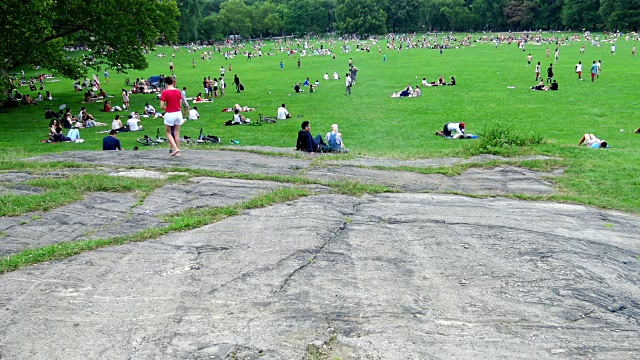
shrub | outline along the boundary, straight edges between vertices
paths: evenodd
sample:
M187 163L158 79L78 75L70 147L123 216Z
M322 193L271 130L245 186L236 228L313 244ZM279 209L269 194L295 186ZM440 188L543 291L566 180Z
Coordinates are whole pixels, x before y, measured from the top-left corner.
M494 123L485 127L483 131L479 133L479 140L473 145L464 149L472 155L487 154L505 156L512 156L522 153L525 147L542 143L543 139L541 135L534 133L524 135L518 132L509 126L503 126L498 123Z

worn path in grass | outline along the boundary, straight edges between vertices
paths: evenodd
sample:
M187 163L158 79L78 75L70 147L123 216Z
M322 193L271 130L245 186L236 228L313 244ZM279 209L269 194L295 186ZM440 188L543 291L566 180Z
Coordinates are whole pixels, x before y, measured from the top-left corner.
M487 194L549 195L555 192L549 174L506 165L472 168L455 177L410 172L387 168L440 166L464 160L447 158L435 165L376 159L313 161L311 156L295 158L234 151L187 151L177 160L160 150L134 153L82 152L42 156L34 160L53 161L67 160L114 167L93 169L108 175L161 177L165 168L194 168L248 174L301 176L318 180L354 180L393 187L403 192L358 197L336 194L330 187L310 185L313 195L286 203L250 210L194 230L168 234L156 239L102 249L0 275L0 358L123 358L300 359L312 353L326 359L535 358L634 358L640 351L640 217L576 205L498 198L482 198L422 192L427 191L454 192L472 195ZM186 209L237 204L291 183L198 176L185 183L165 185L139 200L133 194L91 193L81 201L42 214L0 219L4 236L0 241L4 254L59 241L87 238L100 231L110 234L163 225L160 216ZM13 187L41 174L15 171L3 175ZM480 156L475 162L500 160ZM56 225L69 232L56 231Z

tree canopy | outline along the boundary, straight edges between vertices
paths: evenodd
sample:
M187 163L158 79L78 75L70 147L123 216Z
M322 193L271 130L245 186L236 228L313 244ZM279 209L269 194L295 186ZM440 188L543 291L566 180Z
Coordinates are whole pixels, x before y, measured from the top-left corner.
M3 26L0 41L0 76L5 86L11 71L22 66L39 66L72 78L82 77L90 69L110 68L119 71L130 69L143 69L148 66L144 53L161 41L173 41L177 40L179 12L175 0L34 0L26 2L21 0L3 0L0 4L0 19ZM79 45L84 45L91 50L91 57L70 57L64 47Z
M198 40L221 40L230 35L240 34L245 37L254 37L314 34L332 32L355 34L382 34L386 32L453 31L475 31L572 30L636 30L640 24L640 0L181 0L180 8L190 9L197 2L202 15L197 23L183 11L180 28L197 30ZM181 41L191 41L192 37L185 38L181 34Z

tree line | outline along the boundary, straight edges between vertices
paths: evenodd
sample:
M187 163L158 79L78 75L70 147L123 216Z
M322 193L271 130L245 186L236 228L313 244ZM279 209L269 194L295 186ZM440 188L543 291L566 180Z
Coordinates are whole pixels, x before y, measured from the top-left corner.
M180 13L178 38L182 42L202 40L221 40L231 35L239 35L245 38L290 35L320 34L334 32L345 34L382 34L392 32L455 31L501 31L546 30L626 30L637 31L640 24L640 0L634 0L178 0Z

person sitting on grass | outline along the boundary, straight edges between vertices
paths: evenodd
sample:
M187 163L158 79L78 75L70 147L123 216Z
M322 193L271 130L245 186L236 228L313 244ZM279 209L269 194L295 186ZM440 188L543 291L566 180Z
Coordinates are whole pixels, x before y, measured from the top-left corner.
M146 103L144 109L144 114L150 116L154 116L156 113L156 111L154 107L148 103Z
M639 134L640 134L640 128L639 128L635 131L633 132Z
M142 125L139 125L140 121L140 119L136 116L132 114L131 113L128 117L127 124L129 131L138 131L143 129Z
M106 100L104 103L104 105L102 111L104 112L108 112L112 111L112 109L110 101Z
M296 93L300 93L301 91L300 84L296 83L294 86L294 90Z
M59 128L56 128L56 133L53 137L53 142L71 142L71 139L63 134L62 132L62 128L61 127L57 127Z
M291 116L289 112L286 108L285 104L283 103L277 110L277 118L278 120L282 120L289 119Z
M550 85L549 89L553 91L557 91L558 89L558 84L556 80L554 79L552 83Z
M25 94L22 98L22 100L23 104L28 105L35 105L36 103L31 97L29 94Z
M456 86L456 81L455 77L452 76L451 78L451 82L447 85L452 86Z
M310 132L310 125L309 121L304 121L301 125L301 129L298 133L297 143L296 146L296 150L304 151L313 154L319 152L328 150L328 146L324 142L321 135L318 135L314 138Z
M81 110L81 114L82 124L84 128L92 127L96 126L95 118L90 114L87 112L86 108L83 107Z
M411 96L412 92L410 85L407 85L407 87L399 93L398 97L407 97Z
M420 88L416 85L415 89L412 95L413 97L417 97L422 95Z
M331 131L326 134L325 139L328 144L328 150L331 152L341 152L348 153L350 149L346 149L343 141L342 140L342 134L339 132L337 123L331 126Z
M120 115L116 115L113 121L112 122L112 130L114 130L118 132L124 132L128 131L123 125L121 120L120 119Z
M122 147L119 139L117 139L117 133L119 133L115 130L111 130L108 137L107 135L103 140L103 151L107 151L124 150Z
M194 107L189 110L188 120L198 120L200 116L198 112L198 108L196 107Z
M234 111L234 115L232 120L230 121L225 122L225 125L241 125L247 123L246 118L240 114L240 110L237 108L235 108Z
M607 142L603 140L598 139L594 134L591 134L585 133L581 139L578 145L579 146L583 144L587 147L594 148L607 148L608 146Z
M49 132L48 134L49 142L53 142L54 140L54 136L55 136L57 132L57 128L61 128L62 127L60 122L56 119L52 119L52 120L49 125Z

